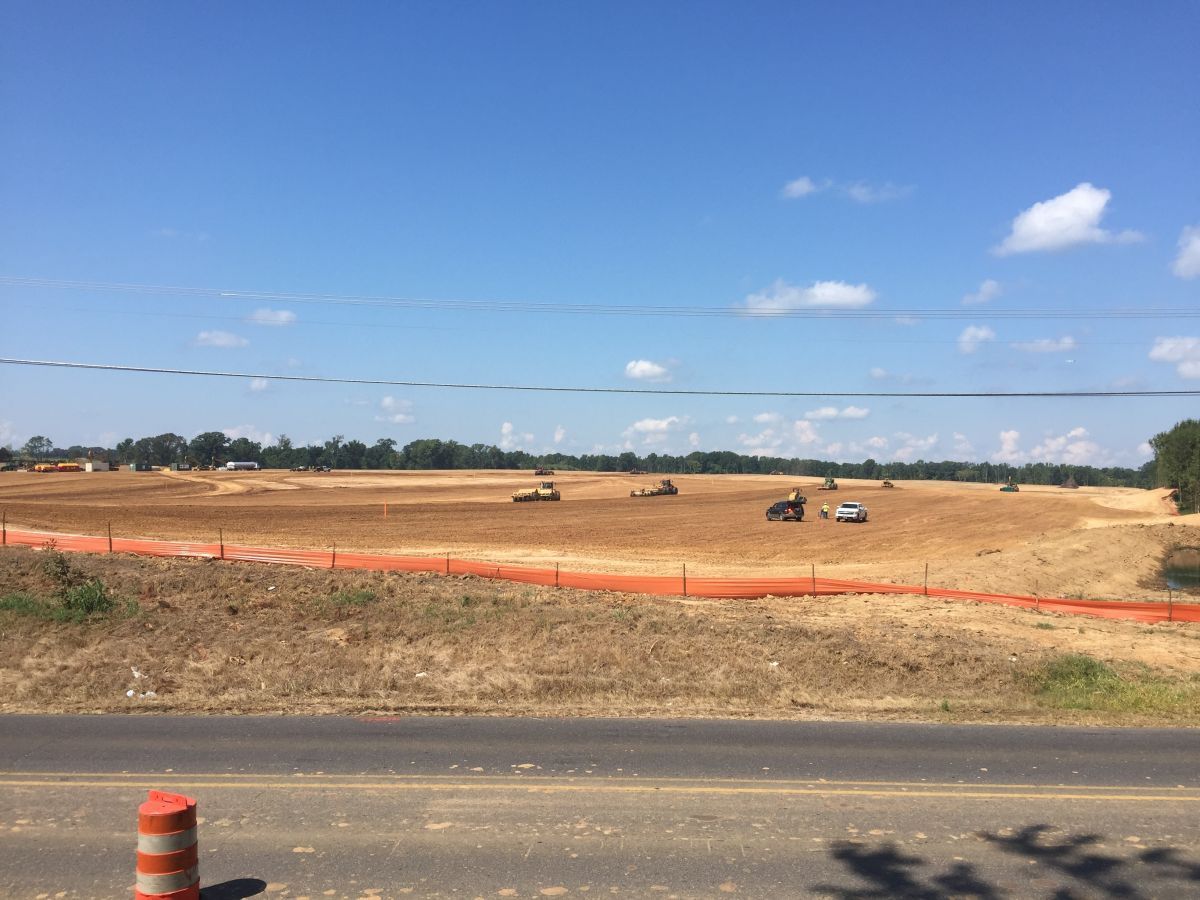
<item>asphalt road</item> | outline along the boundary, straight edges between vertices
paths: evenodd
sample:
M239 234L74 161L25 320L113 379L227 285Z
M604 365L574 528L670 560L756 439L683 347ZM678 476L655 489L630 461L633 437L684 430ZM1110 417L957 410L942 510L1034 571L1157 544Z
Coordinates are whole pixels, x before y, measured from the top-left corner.
M411 718L187 718L139 717L0 717L0 897L130 897L138 806L149 787L185 792L199 799L202 884L209 900L243 897L522 897L612 895L631 897L1122 897L1200 897L1200 731L718 721Z

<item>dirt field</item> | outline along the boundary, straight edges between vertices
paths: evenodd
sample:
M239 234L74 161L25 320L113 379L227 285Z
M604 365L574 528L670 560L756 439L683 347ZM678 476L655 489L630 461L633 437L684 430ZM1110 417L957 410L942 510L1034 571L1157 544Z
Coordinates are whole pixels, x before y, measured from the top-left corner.
M915 597L869 596L813 600L703 601L546 589L453 577L313 571L259 565L104 556L71 557L77 571L103 580L120 600L113 613L79 624L51 616L54 591L39 550L0 550L0 594L21 596L0 613L0 709L10 711L442 711L484 713L821 716L988 721L1200 722L1200 629L1190 625L1146 626ZM101 534L213 541L219 528L230 543L459 556L605 572L674 573L685 563L692 575L798 574L920 584L928 561L930 585L998 592L1166 601L1160 567L1167 552L1200 543L1193 518L1172 516L1162 491L1032 488L1005 495L993 485L842 482L838 492L819 492L811 480L760 476L680 477L678 497L629 498L629 490L654 478L586 473L557 475L563 501L513 504L510 492L536 483L531 474L505 472L217 473L0 474L0 505L12 525ZM796 483L806 486L809 513L804 522L765 522L764 509ZM1066 654L1085 654L1111 668L1082 679L1071 673L1051 692L1044 673ZM861 526L819 520L815 513L825 499L867 503L871 519Z
M1200 546L1194 517L1172 517L1164 492L1131 489L1023 487L1019 494L1001 494L994 485L904 481L887 490L875 482L844 480L837 492L818 492L815 480L765 476L679 476L677 497L629 498L629 489L654 483L654 476L565 472L554 477L564 496L559 503L511 503L509 494L538 480L526 472L360 472L330 473L245 472L50 474L0 474L0 504L12 524L102 535L110 522L116 536L215 540L219 529L228 543L422 554L450 553L461 558L541 565L558 563L573 570L674 574L685 562L691 575L807 575L815 565L818 576L921 584L928 563L930 585L985 591L1103 599L1167 600L1166 586L1159 574L1164 554L1180 546ZM798 483L810 498L805 522L765 522L764 509ZM815 515L822 501L859 500L871 509L864 525L838 524Z

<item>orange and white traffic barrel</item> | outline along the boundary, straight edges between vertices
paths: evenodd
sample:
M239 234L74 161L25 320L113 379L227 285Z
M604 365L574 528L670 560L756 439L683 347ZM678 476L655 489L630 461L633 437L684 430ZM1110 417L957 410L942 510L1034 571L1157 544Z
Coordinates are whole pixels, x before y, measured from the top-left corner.
M137 864L135 900L196 900L200 899L198 858L196 800L183 795L151 790L146 801L139 806Z

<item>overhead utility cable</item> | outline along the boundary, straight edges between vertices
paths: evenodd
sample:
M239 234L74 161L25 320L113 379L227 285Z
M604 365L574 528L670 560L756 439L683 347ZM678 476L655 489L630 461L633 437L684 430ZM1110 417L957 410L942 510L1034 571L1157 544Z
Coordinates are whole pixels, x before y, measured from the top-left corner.
M758 306L707 306L544 302L505 300L441 299L415 297L263 291L226 290L143 284L61 280L0 275L0 285L163 296L195 297L241 301L336 305L376 309L411 309L463 312L543 313L608 316L777 319L784 318L886 320L894 318L936 320L970 319L1009 320L1067 319L1179 319L1200 318L1200 307L1062 308L905 308L841 308L826 306L794 308L766 304Z
M0 358L0 364L68 369L264 380L288 382L344 384L397 387L559 393L737 397L854 398L1065 398L1180 397L1200 396L1200 390L1062 391L980 391L974 392L814 391L712 390L566 386L468 383L319 376L287 375L183 369L61 361Z

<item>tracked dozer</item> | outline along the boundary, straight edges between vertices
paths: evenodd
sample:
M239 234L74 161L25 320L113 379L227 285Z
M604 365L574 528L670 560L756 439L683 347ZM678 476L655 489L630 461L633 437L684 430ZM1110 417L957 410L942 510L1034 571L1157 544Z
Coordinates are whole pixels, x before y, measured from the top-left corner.
M788 502L801 504L805 504L807 500L800 487L794 487L789 493L786 499Z
M1014 493L1019 492L1019 488L1015 481L1010 477L1005 485L998 489L1002 492Z
M893 482L886 479L882 481L881 487L886 488L893 488L894 486Z
M629 493L631 497L642 497L676 495L678 494L678 488L672 483L670 479L661 479L657 486L633 490Z
M838 486L835 480L832 476L826 476L822 485L818 487L818 490L838 490Z
M534 472L535 476L546 476L555 474L554 470L547 468L541 467L537 467Z

